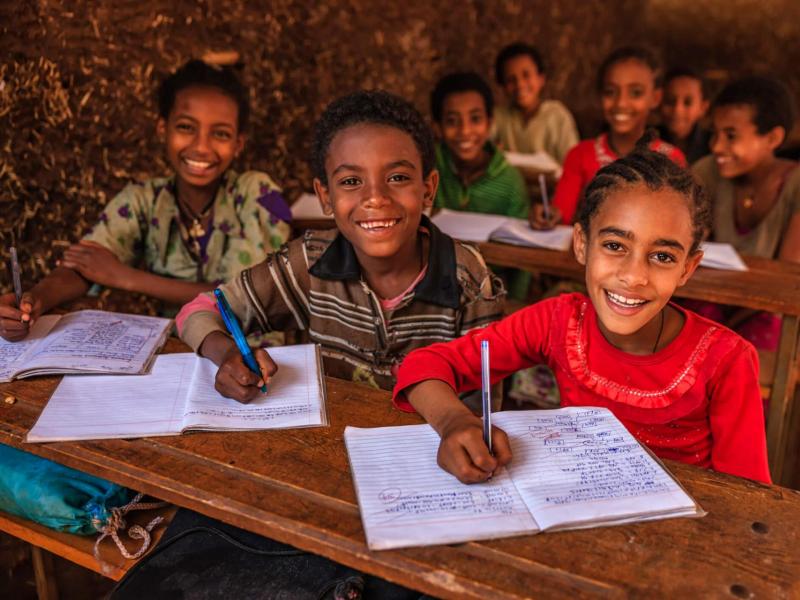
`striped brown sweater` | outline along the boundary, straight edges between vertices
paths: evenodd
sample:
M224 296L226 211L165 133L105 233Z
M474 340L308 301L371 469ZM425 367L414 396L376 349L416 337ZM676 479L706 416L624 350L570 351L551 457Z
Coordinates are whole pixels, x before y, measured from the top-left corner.
M482 327L501 317L505 292L499 280L491 274L477 249L472 245L451 240L424 217L423 224L430 236L427 273L393 310L384 312L377 297L364 280L352 245L335 230L306 232L304 236L290 242L262 262L221 287L246 332L259 330L302 331L309 341L320 344L327 375L354 381L390 390L394 383L396 367L410 351L436 342L452 340L475 328ZM210 332L226 330L219 313L208 310L190 312L183 325L180 337L196 351Z

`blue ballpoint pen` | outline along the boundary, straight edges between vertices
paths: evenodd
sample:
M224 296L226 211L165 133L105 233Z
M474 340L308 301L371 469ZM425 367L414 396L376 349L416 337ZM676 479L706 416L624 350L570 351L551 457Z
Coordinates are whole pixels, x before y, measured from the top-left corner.
M244 334L235 315L229 305L222 291L218 287L214 292L220 312L226 327L233 337L247 367L257 375L262 376L262 374L251 349L247 342ZM265 383L261 388L261 392L267 392L266 380Z

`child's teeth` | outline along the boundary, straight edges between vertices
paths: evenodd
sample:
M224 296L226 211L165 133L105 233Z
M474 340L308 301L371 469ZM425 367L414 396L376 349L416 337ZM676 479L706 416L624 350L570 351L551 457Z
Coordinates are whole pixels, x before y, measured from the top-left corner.
M611 292L608 292L609 297L614 301L620 304L631 306L637 306L645 303L647 300L640 300L628 298Z
M194 161L189 159L185 159L186 163L191 167L196 168L206 168L210 166L210 163L206 162Z
M396 222L396 220L387 220L383 221L376 221L362 222L360 225L364 228L368 229L385 228L393 226Z

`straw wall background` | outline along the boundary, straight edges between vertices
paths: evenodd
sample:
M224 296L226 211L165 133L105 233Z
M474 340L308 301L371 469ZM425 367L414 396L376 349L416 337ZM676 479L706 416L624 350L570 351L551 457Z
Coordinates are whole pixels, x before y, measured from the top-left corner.
M277 0L262 2L243 0L213 1L78 0L14 2L0 3L0 255L5 260L7 245L16 238L27 284L50 270L61 249L52 242L73 242L92 224L103 205L129 181L167 172L155 134L155 89L159 79L188 59L212 51L237 50L244 63L243 79L250 85L253 109L248 146L239 168L263 168L282 184L290 201L311 184L306 163L310 126L325 104L336 96L361 87L382 87L411 99L426 113L428 92L437 78L448 70L473 68L491 79L494 53L504 44L520 39L535 42L544 52L550 73L547 94L562 99L576 114L584 134L593 134L598 124L593 82L597 65L611 48L625 42L644 41L664 49L669 58L686 62L700 54L699 66L733 72L768 68L784 74L795 89L800 87L793 68L800 58L795 41L800 8L790 1L712 0L705 2L654 0L583 1L462 0L458 2L339 0L324 2ZM7 291L10 281L4 275L0 288Z

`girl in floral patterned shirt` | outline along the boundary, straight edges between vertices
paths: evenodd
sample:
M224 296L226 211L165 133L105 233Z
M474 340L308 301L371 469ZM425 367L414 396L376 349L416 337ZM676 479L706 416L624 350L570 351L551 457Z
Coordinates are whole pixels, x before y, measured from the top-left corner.
M229 168L243 148L249 110L247 91L230 68L212 66L196 59L187 63L163 82L159 90L159 134L164 138L167 158L175 175L128 185L107 205L96 225L83 239L66 250L58 267L23 296L18 308L12 294L0 297L0 336L13 341L24 338L37 316L60 304L84 295L92 283L148 295L172 305L181 305L262 260L288 240L290 211L275 183L264 173L253 171L238 174Z

